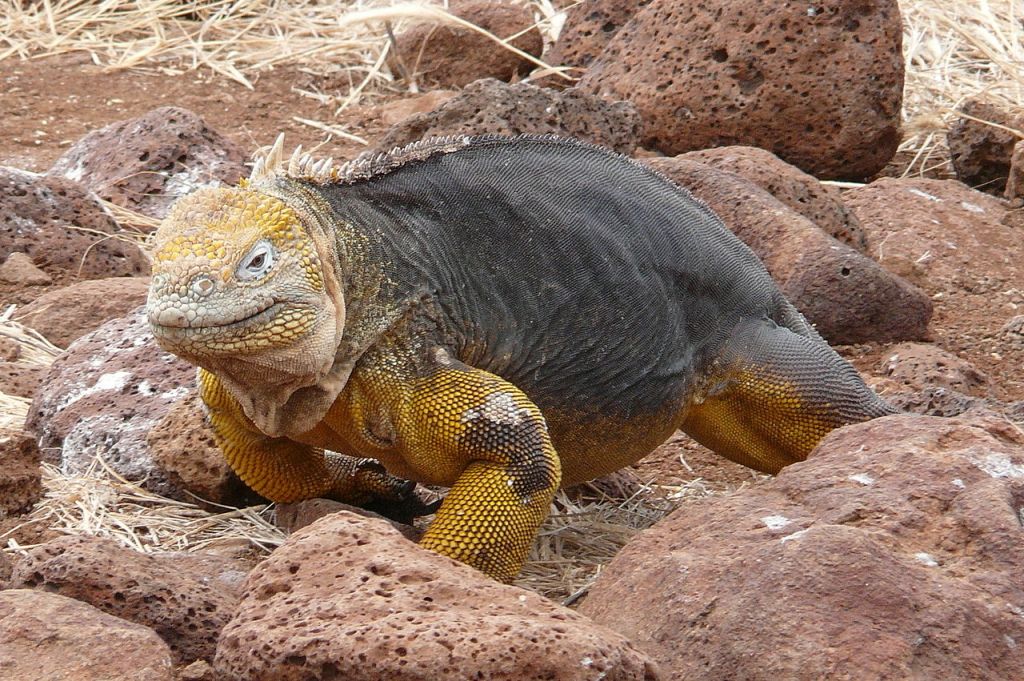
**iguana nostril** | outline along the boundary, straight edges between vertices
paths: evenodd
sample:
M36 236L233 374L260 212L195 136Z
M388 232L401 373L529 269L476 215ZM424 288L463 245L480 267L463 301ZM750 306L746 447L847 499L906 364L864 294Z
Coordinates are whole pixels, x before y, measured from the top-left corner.
M192 290L198 295L203 296L209 295L213 290L215 286L214 282L208 276L200 276L194 280L191 286Z

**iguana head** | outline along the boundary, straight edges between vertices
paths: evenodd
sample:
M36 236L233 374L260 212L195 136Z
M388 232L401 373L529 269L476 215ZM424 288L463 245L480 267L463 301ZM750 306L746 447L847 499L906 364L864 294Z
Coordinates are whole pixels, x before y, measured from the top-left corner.
M201 190L178 201L156 232L148 315L154 336L163 348L220 375L226 375L239 384L269 384L312 385L331 367L344 325L344 303L334 283L330 252L316 233L288 203L243 183L240 187Z

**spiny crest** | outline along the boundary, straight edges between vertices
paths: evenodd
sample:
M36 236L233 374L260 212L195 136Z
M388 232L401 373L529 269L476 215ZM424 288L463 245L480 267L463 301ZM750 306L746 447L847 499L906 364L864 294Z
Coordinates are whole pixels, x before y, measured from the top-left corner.
M470 144L473 138L463 135L430 138L399 147L385 153L366 152L353 160L338 165L330 158L317 159L308 153L303 153L301 145L297 146L286 164L284 160L284 134L281 133L267 152L255 158L254 164L248 181L252 184L271 181L279 177L308 181L317 184L339 183L348 184L386 174L408 163L425 160L434 155L453 152Z

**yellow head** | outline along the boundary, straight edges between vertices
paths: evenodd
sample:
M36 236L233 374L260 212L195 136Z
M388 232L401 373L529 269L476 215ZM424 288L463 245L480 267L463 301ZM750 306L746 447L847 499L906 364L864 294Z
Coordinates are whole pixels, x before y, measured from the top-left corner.
M177 202L156 233L152 281L148 302L148 317L154 335L162 348L218 374L228 374L244 384L260 380L294 383L314 382L331 366L344 326L344 303L335 285L331 251L293 208L281 200L244 185L238 188L203 189Z

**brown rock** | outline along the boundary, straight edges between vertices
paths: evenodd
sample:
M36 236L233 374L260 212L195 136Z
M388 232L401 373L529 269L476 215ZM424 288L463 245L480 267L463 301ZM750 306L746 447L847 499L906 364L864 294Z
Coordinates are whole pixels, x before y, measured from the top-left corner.
M23 433L0 437L0 518L10 515L19 515L29 511L42 495L40 464L40 454L33 436Z
M659 677L647 660L624 639L531 592L494 582L472 568L413 545L387 524L340 511L299 531L252 572L236 615L222 633L214 664L222 679L290 681L300 679L391 680L502 679L653 679Z
M1024 436L1003 419L951 419L898 415L832 431L808 459L745 491L691 503L630 542L603 572L580 610L627 636L652 655L674 679L1007 679L1024 677L1024 583L1020 579L1024 556L1018 508L1024 493Z
M5 362L14 362L21 356L21 345L13 339L4 336L0 336L0 361Z
M206 660L197 660L179 671L178 677L178 681L219 681L214 669Z
M206 418L203 407L196 391L191 391L188 396L174 404L162 419L146 435L146 445L155 464L168 478L176 488L189 491L200 499L217 504L243 507L258 502L261 498L246 486L230 467L214 439L213 431Z
M389 65L396 75L411 75L416 83L430 87L459 88L481 78L493 78L505 81L527 74L533 67L533 63L478 32L460 26L433 24L417 24L396 37L395 48L397 58L389 59ZM509 44L535 57L541 54L543 47L542 37L535 23L529 6L478 0L463 0L449 4L451 13L503 39L515 37Z
M1001 201L951 180L933 180L921 178L882 178L868 185L846 191L844 201L857 217L868 235L872 256L888 269L910 280L932 294L964 290L982 293L995 292L1008 285L1019 288L1024 286L1024 268L1020 263L1023 254L1021 235L1017 229L1001 223L1006 210Z
M146 302L149 283L149 277L117 277L80 282L66 287L48 291L29 304L17 310L14 319L38 331L54 345L65 348L74 340L92 331L108 320L122 316Z
M14 252L25 253L36 266L60 283L93 278L144 275L149 273L149 263L135 242L107 235L118 235L121 229L81 185L65 179L39 175L11 168L0 167L0 258L6 259Z
M33 549L17 563L11 577L11 588L32 588L58 594L87 603L111 615L151 628L168 644L175 664L187 664L197 659L212 658L220 631L230 618L237 605L248 567L237 561L209 554L144 554L122 546L113 540L94 536L66 536Z
M1024 199L1024 140L1018 140L1013 147L1010 163L1009 173L1004 194L1005 197L1010 200L1019 200Z
M854 3L831 0L814 4L716 0L698 3L681 0L664 0L641 9L614 37L577 84L581 91L635 104L644 122L643 145L670 154L718 146L744 144L768 149L784 160L818 177L861 179L881 170L897 149L903 84L902 29L897 0L865 0Z
M10 254L0 267L0 281L28 286L47 285L52 284L52 277L37 267L29 256L21 252L15 252Z
M790 208L805 217L836 239L863 253L867 252L866 236L855 216L844 205L838 189L821 183L814 177L783 161L770 152L755 147L739 146L729 146L690 152L680 155L683 159L696 161L738 175L764 189Z
M105 463L127 479L141 482L145 487L161 494L187 498L154 463L146 441L147 433L161 421L174 405L194 391L195 368L159 348L151 336L143 307L126 317L109 321L93 332L75 341L51 366L29 412L27 427L38 434L44 461L59 464L63 471L76 472L86 471L97 454L102 454Z
M168 647L152 630L104 613L89 605L60 595L26 590L13 589L0 592L0 668L6 681L172 681L174 675Z
M13 562L10 555L7 553L0 551L0 591L9 588L9 581L13 568Z
M928 386L911 392L899 392L888 394L886 398L892 406L902 412L941 417L952 417L970 413L983 413L988 415L1004 412L1007 406L989 399L972 396L953 389L934 386Z
M545 56L545 61L553 66L564 65L580 67L587 67L601 54L612 38L640 9L650 4L651 0L589 0L571 5L566 11L566 19L557 39L549 52Z
M791 210L764 190L736 175L677 157L668 159L647 159L646 164L660 171L710 205L728 227L758 255L785 295L830 342L842 344L875 341L920 339L926 336L932 305L925 294L850 247L835 240L804 217Z
M34 397L47 371L47 367L20 362L0 362L0 392L10 395L30 399Z
M627 155L635 148L640 124L632 105L621 102L611 104L574 89L559 92L523 83L511 85L492 79L473 82L461 93L431 112L412 116L389 130L377 144L377 151L386 151L430 136L491 134L551 134L577 138L610 148Z
M946 135L953 166L958 178L967 185L992 194L1002 194L1007 185L1014 145L1021 139L1005 128L1024 130L1024 117L1017 117L993 102L979 97L967 98L958 110L962 115L955 120Z
M101 197L111 202L156 218L163 218L174 200L203 186L214 186L224 183L233 184L246 175L244 164L245 158L239 147L206 124L196 113L178 107L159 107L140 117L114 123L83 137L55 162L48 174L83 183Z
M383 124L389 127L402 122L413 115L427 113L433 111L458 94L455 90L432 90L425 93L404 98L392 100L375 108L375 112Z
M917 343L903 343L888 349L881 365L880 370L902 385L918 390L930 387L934 387L982 396L986 394L990 386L990 379L968 362L937 346Z
M345 511L362 517L379 519L387 522L407 539L416 542L422 537L423 532L415 527L394 521L372 511L329 499L316 498L276 505L276 525L290 535L324 517L340 511Z

